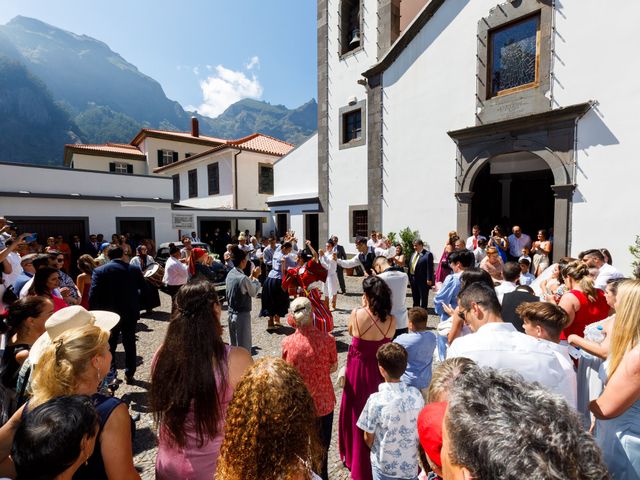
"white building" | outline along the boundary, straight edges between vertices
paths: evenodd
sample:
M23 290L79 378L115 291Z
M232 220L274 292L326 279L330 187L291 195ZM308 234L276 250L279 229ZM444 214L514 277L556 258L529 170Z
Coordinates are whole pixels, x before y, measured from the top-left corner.
M318 214L319 210L318 189L318 136L315 134L309 139L273 164L274 170L274 195L268 198L267 203L270 208L277 231L282 234L288 230L293 230L301 241L305 239L311 240L315 248L319 248L320 242L319 233Z
M497 4L495 0L433 0L426 2L355 0L318 0L319 162L320 237L333 233L346 239L369 230L397 231L407 226L417 229L439 255L449 230L455 229L464 237L476 223L487 233L494 224L519 225L533 237L539 228L553 228L555 258L593 247L607 247L612 253L615 265L628 272L631 259L627 247L640 231L640 216L630 214L629 207L634 205L634 180L640 178L640 166L635 160L634 138L640 126L632 107L640 104L640 93L633 75L640 70L640 59L632 53L640 4L626 4L624 14L589 0L522 0ZM344 52L343 46L359 23L357 48ZM349 23L344 14L356 10L358 21ZM360 123L350 114L360 111Z
M200 135L198 121L193 117L191 132L177 132L147 129L142 129L128 145L111 143L96 145L73 144L65 146L65 164L75 171L97 171L114 174L106 183L104 188L119 179L118 175L137 175L136 185L150 184L148 178L162 177L171 189L165 198L170 207L168 215L179 216L184 231L196 230L203 240L214 233L215 229L232 232L248 229L251 233L258 232L269 234L275 227L266 203L267 198L273 194L273 163L294 148L292 144L258 133L236 140L228 140ZM177 239L177 231L170 236L159 237L159 242ZM67 191L73 190L73 184L65 183ZM155 232L150 231L151 238L155 238ZM12 213L4 210L5 215Z

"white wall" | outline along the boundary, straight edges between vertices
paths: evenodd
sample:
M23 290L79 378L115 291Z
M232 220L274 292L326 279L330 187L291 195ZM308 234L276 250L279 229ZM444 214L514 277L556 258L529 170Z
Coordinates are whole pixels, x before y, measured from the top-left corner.
M383 76L384 104L383 126L384 196L382 217L384 233L400 230L408 226L419 231L422 238L430 244L435 253L439 254L446 240L447 232L456 229L455 168L456 146L445 132L473 125L475 109L476 36L478 20L487 14L496 2L483 0L468 2L447 0Z
M346 243L351 236L349 230L349 206L367 204L367 145L340 150L339 109L348 105L348 100L352 97L356 97L357 101L366 100L367 96L364 86L358 84L357 80L362 78L361 74L376 62L377 50L377 2L367 0L361 12L363 29L361 36L364 48L355 53L340 57L339 0L329 0L328 5L328 69L329 73L328 92L328 127L329 147L328 162L330 173L328 219L330 235L338 235L344 242L345 248L355 251L355 245ZM366 122L366 114L362 119L363 128Z
M0 164L0 191L7 192L17 192L21 190L33 193L50 194L65 194L78 193L82 195L103 196L121 196L133 198L151 198L158 197L164 199L172 199L172 184L170 178L151 176L137 176L77 170L64 168L49 168L12 164Z
M232 160L233 156L231 150L223 150L222 152L210 154L176 167L164 175L171 176L176 174L180 174L180 204L199 208L233 208L233 173ZM207 165L218 162L219 168L219 179L220 193L216 195L208 195L208 174ZM193 169L197 169L198 189L198 198L189 198L188 181L188 172Z
M158 167L158 150L169 150L178 152L178 160L183 160L188 152L194 155L214 148L214 145L201 145L184 141L179 141L155 138L151 137L146 137L140 145L140 149L147 155L148 173L153 174L153 170Z
M133 166L133 173L142 175L147 173L146 163L143 158L139 160L126 159L93 155L81 154L73 152L73 169L83 169L109 172L109 164L112 162L123 163L128 164Z
M158 244L176 239L176 231L171 229L171 212L169 203L158 203L115 201L29 198L0 197L0 202L2 206L2 214L10 218L23 216L36 217L79 217L88 218L89 226L89 233L103 233L107 239L111 234L117 232L116 217L134 217L153 218L155 227L155 239Z
M640 2L626 2L624 11L602 8L602 3L595 0L573 0L561 2L560 14L556 15L556 26L558 34L555 39L556 59L554 63L555 82L553 92L557 106L564 106L596 99L598 106L583 117L578 124L577 158L577 188L572 209L573 227L571 242L573 255L587 248L608 248L612 254L614 265L627 274L631 273L631 257L628 247L640 233L640 215L635 211L638 203L637 191L640 169L637 152L637 144L640 120L636 110L640 103L640 87L637 78L640 73L640 57L633 53L631 46L638 44L637 20L640 16Z
M314 197L318 195L318 135L316 133L302 144L285 156L278 160L274 164L274 192L273 197L290 195Z

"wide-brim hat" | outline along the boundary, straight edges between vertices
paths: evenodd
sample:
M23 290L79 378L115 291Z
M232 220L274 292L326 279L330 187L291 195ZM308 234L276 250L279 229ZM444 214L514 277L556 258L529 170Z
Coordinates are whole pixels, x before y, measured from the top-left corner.
M120 322L120 316L113 312L97 310L88 311L82 306L76 305L63 308L54 313L45 323L46 332L41 335L32 346L29 352L29 360L31 365L37 364L41 356L45 350L57 336L71 329L82 327L89 325L94 325L108 332Z

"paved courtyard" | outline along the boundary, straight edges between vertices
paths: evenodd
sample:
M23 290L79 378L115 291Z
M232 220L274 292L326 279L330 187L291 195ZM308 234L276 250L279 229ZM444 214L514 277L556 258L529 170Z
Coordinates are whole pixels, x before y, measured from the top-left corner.
M131 415L140 414L134 444L134 461L143 479L153 479L156 453L156 429L150 412L147 393L150 385L150 360L164 338L169 320L170 297L161 293L162 306L150 315L143 315L138 325L137 342L139 361L140 365L136 374L136 380L134 385L121 384L116 394L129 404ZM338 309L334 314L335 327L333 333L336 338L340 368L345 364L350 338L346 328L348 317L352 309L360 305L362 293L361 284L362 278L354 277L346 277L348 294L338 296ZM292 328L286 327L275 333L266 333L266 319L253 318L253 331L254 359L267 356L280 356L280 341L287 335L293 332ZM342 391L336 387L337 401L334 418L333 438L329 454L329 475L331 479L349 479L349 473L340 462L337 450L337 429L339 406ZM119 367L123 366L124 355L120 344L116 357ZM253 305L253 312L259 311L260 299L255 299ZM429 325L435 325L437 318L433 315ZM222 324L226 325L226 312L223 312ZM410 306L411 298L409 293L406 305ZM229 339L225 328L225 341Z

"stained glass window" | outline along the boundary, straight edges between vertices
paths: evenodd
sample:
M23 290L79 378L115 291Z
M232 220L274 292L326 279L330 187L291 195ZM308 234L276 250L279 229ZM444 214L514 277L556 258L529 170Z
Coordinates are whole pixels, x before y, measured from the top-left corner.
M534 16L491 32L490 37L490 47L491 59L490 72L491 96L495 96L506 90L533 83L537 80L536 64L537 56L537 34L539 26L539 16Z

